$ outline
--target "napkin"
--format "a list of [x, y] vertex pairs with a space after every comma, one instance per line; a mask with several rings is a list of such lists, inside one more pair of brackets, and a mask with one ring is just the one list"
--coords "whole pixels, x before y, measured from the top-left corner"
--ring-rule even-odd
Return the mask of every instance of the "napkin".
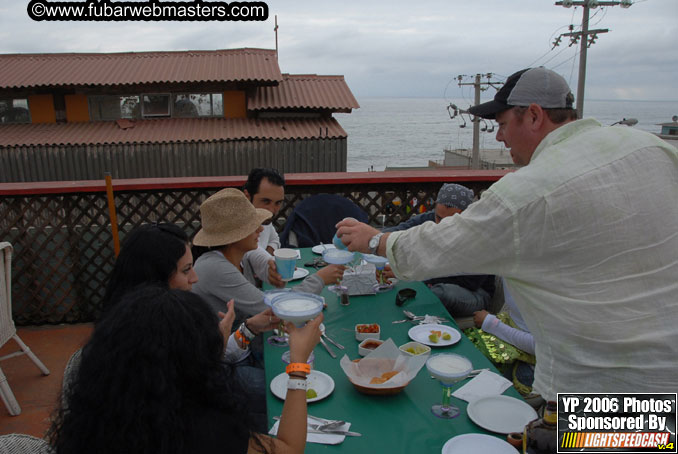
[[453, 392], [453, 396], [471, 403], [476, 400], [482, 398], [501, 394], [512, 385], [511, 381], [495, 373], [488, 370], [484, 370], [465, 385]]
[[426, 314], [423, 319], [423, 320], [420, 321], [420, 324], [440, 324], [440, 320], [439, 317]]
[[[346, 437], [344, 435], [311, 433], [307, 433], [306, 442], [311, 443], [326, 444], [335, 445], [343, 442]], [[280, 421], [276, 421], [276, 422], [268, 433], [276, 437]], [[347, 431], [350, 429], [351, 423], [348, 422], [343, 425], [336, 428], [336, 430], [342, 430]], [[318, 422], [309, 418], [307, 420], [307, 424], [318, 424]]]

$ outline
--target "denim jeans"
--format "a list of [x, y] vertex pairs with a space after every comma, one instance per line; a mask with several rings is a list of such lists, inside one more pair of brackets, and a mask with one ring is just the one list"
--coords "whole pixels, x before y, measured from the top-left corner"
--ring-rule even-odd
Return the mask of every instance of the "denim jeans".
[[235, 377], [239, 380], [244, 391], [250, 415], [255, 423], [255, 430], [261, 433], [265, 433], [268, 431], [266, 401], [266, 382], [264, 369], [256, 366], [254, 359], [251, 355], [241, 361], [231, 365], [234, 369]]
[[487, 309], [491, 298], [489, 294], [481, 288], [475, 291], [472, 291], [455, 284], [441, 283], [431, 286], [431, 291], [439, 298], [452, 317], [461, 317], [472, 316], [473, 312]]

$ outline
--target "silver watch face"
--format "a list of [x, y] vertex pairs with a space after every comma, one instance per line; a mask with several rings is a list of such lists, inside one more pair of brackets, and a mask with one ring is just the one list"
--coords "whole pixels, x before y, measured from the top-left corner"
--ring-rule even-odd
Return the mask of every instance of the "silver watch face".
[[379, 242], [379, 238], [375, 236], [371, 238], [368, 245], [370, 249], [374, 249], [378, 246]]

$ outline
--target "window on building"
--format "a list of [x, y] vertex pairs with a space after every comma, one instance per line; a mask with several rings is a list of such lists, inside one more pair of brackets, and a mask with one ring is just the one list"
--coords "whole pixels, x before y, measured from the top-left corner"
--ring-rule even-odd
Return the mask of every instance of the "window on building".
[[166, 117], [170, 116], [170, 94], [142, 94], [142, 113], [143, 117]]
[[206, 117], [223, 116], [223, 95], [220, 93], [213, 93], [211, 94], [178, 94], [174, 95], [173, 112], [173, 117]]
[[150, 94], [119, 96], [115, 95], [88, 96], [91, 120], [96, 121], [116, 120], [121, 118], [134, 119], [152, 117], [215, 117], [223, 117], [224, 113], [223, 100], [223, 93], [197, 93], [195, 94]]
[[88, 97], [90, 114], [91, 119], [94, 121], [116, 120], [122, 118], [135, 119], [140, 118], [140, 107], [139, 96], [134, 95], [128, 96], [107, 95], [103, 96], [92, 96]]
[[28, 100], [24, 98], [19, 98], [17, 99], [0, 99], [0, 123], [31, 123], [30, 112], [28, 106]]

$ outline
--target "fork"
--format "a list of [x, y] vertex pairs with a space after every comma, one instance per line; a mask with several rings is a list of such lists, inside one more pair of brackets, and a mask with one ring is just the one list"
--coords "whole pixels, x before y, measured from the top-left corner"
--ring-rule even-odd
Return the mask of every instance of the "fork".
[[[338, 428], [345, 424], [345, 421], [339, 420], [327, 420], [309, 415], [307, 416], [310, 418], [321, 422], [325, 422], [321, 424], [317, 424], [307, 423], [307, 427], [313, 430], [320, 431], [329, 430], [333, 430]], [[272, 418], [278, 422], [281, 418], [279, 416], [275, 416]]]

